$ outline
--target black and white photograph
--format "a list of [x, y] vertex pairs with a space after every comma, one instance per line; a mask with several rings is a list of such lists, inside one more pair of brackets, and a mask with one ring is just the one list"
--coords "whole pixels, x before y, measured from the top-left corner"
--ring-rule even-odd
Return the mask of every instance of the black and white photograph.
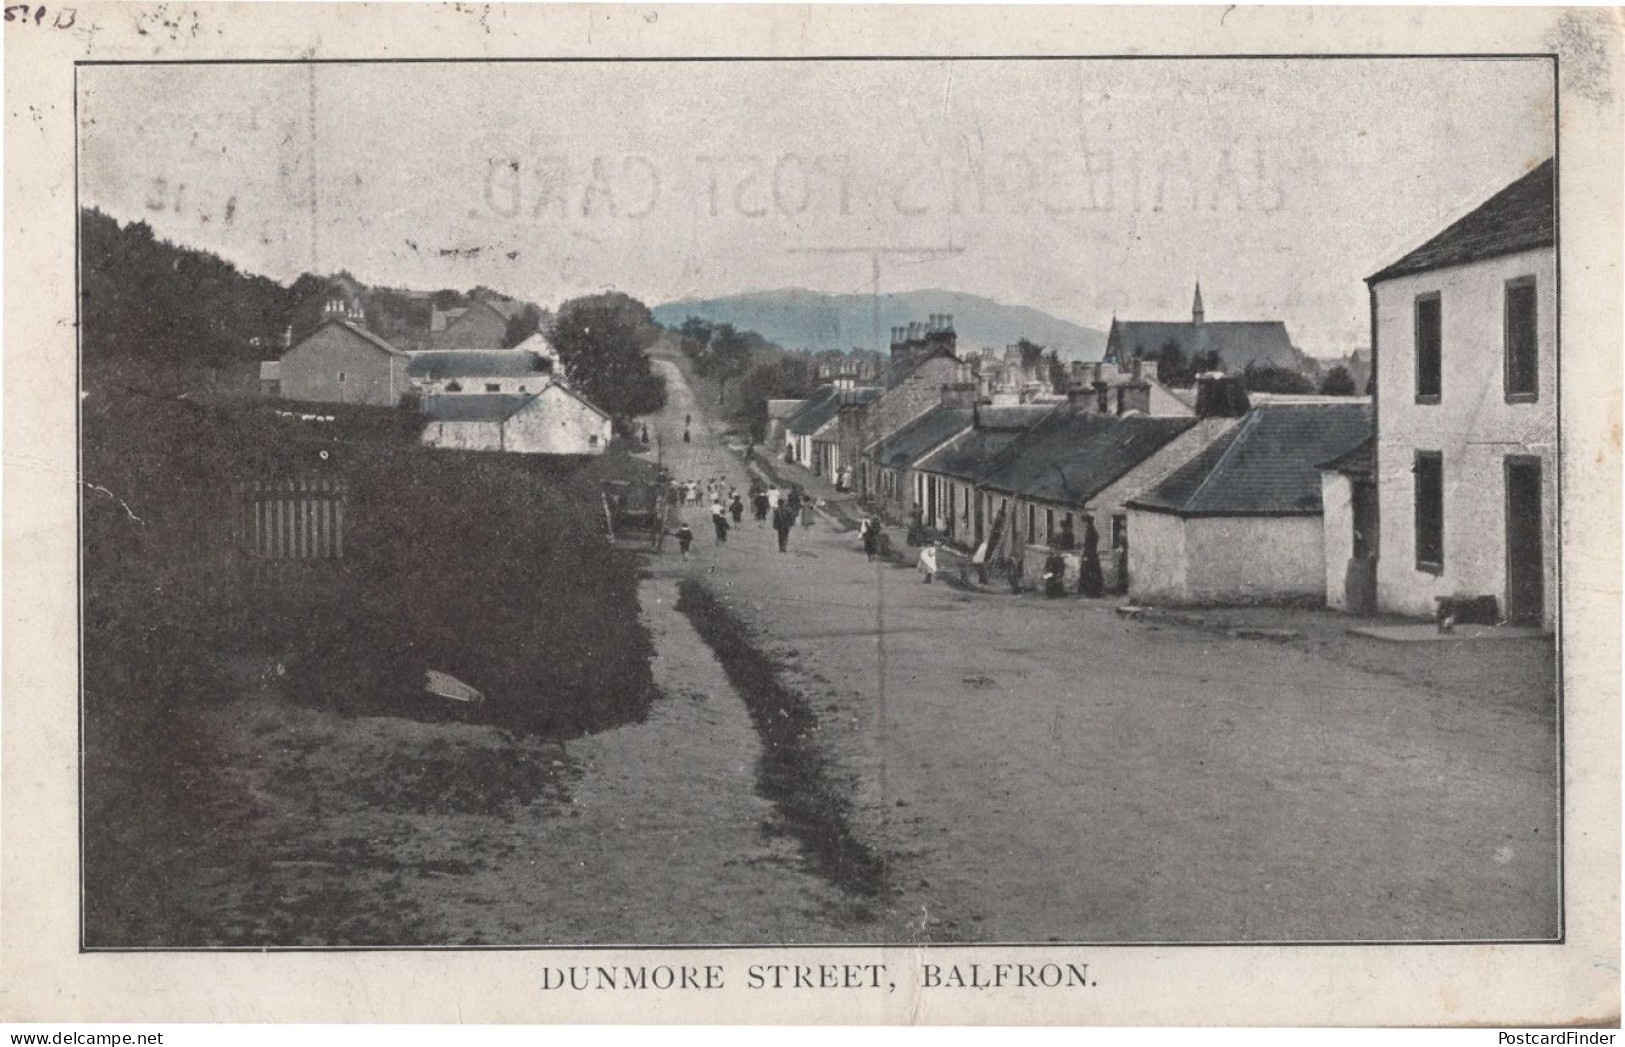
[[1620, 343], [1619, 29], [1605, 12], [1480, 9], [1189, 8], [95, 3], [7, 8], [6, 684], [0, 1013], [189, 1021], [632, 1022], [1091, 1025], [1618, 1024]]

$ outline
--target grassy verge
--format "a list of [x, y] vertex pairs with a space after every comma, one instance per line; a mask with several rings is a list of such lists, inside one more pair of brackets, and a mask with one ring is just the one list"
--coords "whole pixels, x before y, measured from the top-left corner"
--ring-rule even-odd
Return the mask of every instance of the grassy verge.
[[779, 666], [756, 645], [747, 626], [702, 585], [690, 579], [679, 583], [678, 611], [685, 614], [716, 656], [744, 701], [765, 749], [758, 772], [758, 790], [776, 805], [789, 832], [801, 843], [818, 871], [842, 888], [865, 898], [881, 896], [885, 880], [883, 859], [857, 837], [852, 828], [852, 802], [839, 785], [831, 763], [816, 740], [817, 718], [803, 696], [782, 685]]

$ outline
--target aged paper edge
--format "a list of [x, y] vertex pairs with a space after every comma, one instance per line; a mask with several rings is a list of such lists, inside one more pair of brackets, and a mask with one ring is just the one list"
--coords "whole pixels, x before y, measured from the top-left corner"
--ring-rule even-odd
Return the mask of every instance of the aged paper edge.
[[[1543, 1025], [1617, 1022], [1619, 981], [1619, 669], [1621, 69], [1617, 11], [1541, 9], [710, 7], [238, 4], [188, 7], [188, 33], [162, 30], [164, 7], [94, 2], [79, 6], [72, 30], [27, 33], [6, 25], [6, 366], [4, 727], [0, 820], [0, 1018], [15, 1020], [846, 1023], [1188, 1025]], [[908, 55], [1553, 54], [1559, 55], [1563, 489], [1564, 943], [1544, 945], [863, 948], [213, 953], [81, 953], [78, 948], [76, 482], [74, 75], [76, 61], [356, 58], [861, 56], [877, 54], [876, 41], [906, 41]], [[719, 964], [734, 975], [718, 993], [552, 993], [541, 990], [541, 967], [614, 962]], [[1088, 961], [1099, 986], [1084, 994], [919, 990], [918, 973], [928, 954], [931, 962]], [[746, 991], [737, 972], [758, 962], [885, 963], [899, 985], [895, 993], [825, 990]]]

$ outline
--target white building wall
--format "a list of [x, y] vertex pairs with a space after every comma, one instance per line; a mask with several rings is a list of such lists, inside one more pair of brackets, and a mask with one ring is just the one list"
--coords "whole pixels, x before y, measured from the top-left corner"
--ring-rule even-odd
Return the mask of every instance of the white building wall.
[[1354, 533], [1353, 504], [1353, 483], [1349, 476], [1332, 471], [1322, 471], [1322, 496], [1323, 504], [1322, 527], [1325, 573], [1324, 579], [1326, 604], [1330, 609], [1347, 610], [1345, 579], [1350, 561], [1353, 555]]
[[568, 455], [592, 455], [604, 453], [612, 434], [612, 424], [609, 419], [556, 385], [548, 388], [507, 419], [503, 426], [504, 449], [511, 452]]
[[1137, 601], [1174, 604], [1322, 603], [1325, 595], [1325, 560], [1320, 516], [1282, 517], [1180, 517], [1169, 514], [1134, 511], [1130, 513], [1130, 596]]
[[[1444, 270], [1398, 278], [1375, 285], [1379, 420], [1378, 447], [1380, 526], [1377, 597], [1381, 610], [1420, 616], [1433, 615], [1437, 596], [1495, 595], [1504, 607], [1507, 595], [1504, 461], [1509, 454], [1539, 457], [1542, 466], [1545, 625], [1555, 623], [1557, 588], [1556, 308], [1555, 253], [1548, 247]], [[1531, 275], [1536, 278], [1539, 373], [1537, 402], [1508, 404], [1504, 395], [1504, 290], [1507, 280]], [[1416, 561], [1413, 463], [1417, 450], [1441, 452], [1444, 472], [1444, 565], [1439, 575], [1418, 569]], [[1442, 331], [1440, 403], [1416, 404], [1414, 314], [1415, 297], [1432, 292], [1440, 294]]]
[[[494, 393], [516, 394], [521, 393], [535, 393], [547, 386], [552, 380], [550, 375], [539, 372], [524, 376], [470, 376], [451, 378], [415, 379], [414, 384], [424, 395], [448, 395]], [[456, 388], [447, 388], [455, 384]]]
[[492, 421], [431, 421], [425, 427], [421, 440], [425, 446], [461, 450], [488, 450], [493, 451], [502, 449], [502, 436], [500, 423]]
[[1184, 520], [1174, 515], [1132, 509], [1129, 514], [1129, 595], [1135, 602], [1162, 603], [1187, 602], [1186, 584], [1187, 568]]

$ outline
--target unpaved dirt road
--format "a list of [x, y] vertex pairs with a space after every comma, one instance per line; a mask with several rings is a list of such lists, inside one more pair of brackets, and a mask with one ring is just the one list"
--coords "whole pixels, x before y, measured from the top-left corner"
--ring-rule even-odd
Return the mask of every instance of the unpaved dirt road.
[[[1535, 673], [1526, 694], [1489, 702], [1337, 662], [1289, 645], [1119, 619], [1108, 602], [974, 594], [923, 583], [914, 572], [865, 562], [854, 536], [825, 523], [795, 532], [788, 555], [750, 521], [719, 547], [695, 510], [696, 559], [681, 565], [671, 554], [652, 565], [655, 574], [696, 577], [749, 626], [817, 713], [822, 744], [856, 787], [855, 830], [886, 856], [889, 907], [880, 922], [912, 939], [1019, 941], [1438, 940], [1548, 938], [1558, 934], [1558, 837], [1553, 687]], [[738, 457], [718, 442], [676, 367], [667, 363], [670, 407], [656, 422], [665, 463], [680, 480], [725, 475], [743, 487], [747, 477]], [[681, 443], [683, 414], [694, 414], [693, 443]]]

